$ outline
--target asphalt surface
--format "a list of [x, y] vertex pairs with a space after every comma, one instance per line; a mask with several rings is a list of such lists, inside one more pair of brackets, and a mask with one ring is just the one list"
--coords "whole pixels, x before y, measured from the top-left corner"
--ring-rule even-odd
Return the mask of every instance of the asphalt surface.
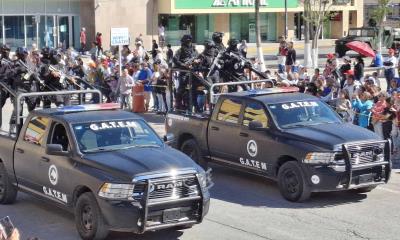
[[[276, 183], [257, 176], [252, 176], [212, 164], [215, 185], [211, 190], [212, 199], [209, 213], [203, 223], [185, 231], [167, 230], [146, 233], [142, 235], [112, 233], [108, 239], [126, 240], [131, 239], [156, 240], [224, 239], [228, 240], [269, 239], [372, 239], [399, 239], [400, 205], [400, 173], [393, 173], [391, 181], [387, 185], [381, 186], [369, 194], [359, 194], [351, 192], [338, 192], [313, 194], [312, 199], [305, 203], [290, 203], [283, 199], [280, 194]], [[0, 216], [10, 216], [15, 225], [19, 228], [23, 239], [30, 237], [38, 237], [44, 240], [68, 240], [79, 239], [74, 223], [74, 215], [26, 194], [20, 193], [15, 204], [6, 206], [0, 204]], [[160, 135], [164, 134], [163, 116], [146, 114], [145, 117]]]

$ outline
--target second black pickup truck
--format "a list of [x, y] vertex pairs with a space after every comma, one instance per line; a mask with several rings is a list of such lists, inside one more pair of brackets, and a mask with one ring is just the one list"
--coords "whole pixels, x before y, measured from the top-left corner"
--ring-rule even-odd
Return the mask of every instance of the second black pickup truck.
[[167, 114], [166, 125], [167, 132], [175, 135], [177, 140], [173, 145], [191, 157], [201, 165], [206, 165], [208, 161], [214, 162], [253, 174], [264, 176], [277, 181], [282, 195], [290, 201], [300, 201], [308, 199], [313, 192], [355, 189], [359, 192], [366, 192], [370, 191], [380, 184], [388, 183], [391, 171], [390, 143], [381, 139], [371, 131], [351, 124], [347, 124], [327, 105], [315, 97], [301, 93], [295, 88], [273, 88], [262, 90], [255, 90], [221, 95], [211, 115], [200, 115], [173, 113]]

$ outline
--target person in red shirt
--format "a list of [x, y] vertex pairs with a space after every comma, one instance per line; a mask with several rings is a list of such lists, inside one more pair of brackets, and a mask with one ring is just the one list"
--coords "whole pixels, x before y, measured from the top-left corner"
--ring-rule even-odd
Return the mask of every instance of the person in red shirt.
[[80, 37], [81, 51], [80, 49], [81, 53], [85, 53], [84, 52], [86, 48], [87, 37], [86, 36], [86, 29], [83, 27], [80, 33]]
[[96, 39], [95, 41], [97, 45], [98, 53], [97, 51], [97, 56], [98, 56], [102, 55], [100, 54], [103, 53], [102, 42], [102, 33], [98, 32], [96, 35]]

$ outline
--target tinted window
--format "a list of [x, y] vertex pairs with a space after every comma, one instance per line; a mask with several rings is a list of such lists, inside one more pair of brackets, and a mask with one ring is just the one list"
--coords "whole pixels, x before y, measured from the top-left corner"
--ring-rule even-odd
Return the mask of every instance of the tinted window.
[[217, 120], [226, 122], [233, 123], [237, 124], [239, 122], [239, 118], [241, 106], [241, 102], [237, 100], [231, 99], [225, 99], [221, 105], [217, 118]]
[[25, 133], [24, 140], [37, 145], [42, 146], [43, 146], [44, 142], [43, 141], [45, 134], [46, 127], [49, 123], [49, 119], [48, 118], [40, 117], [33, 117], [30, 121], [28, 125]]
[[249, 103], [246, 107], [244, 113], [243, 125], [248, 126], [251, 121], [258, 121], [262, 123], [264, 128], [268, 128], [269, 127], [268, 123], [268, 119], [263, 107], [262, 104], [254, 102], [253, 103]]
[[67, 134], [65, 127], [61, 124], [56, 124], [52, 132], [51, 142], [49, 143], [54, 144], [59, 144], [63, 147], [63, 151], [68, 151], [69, 143], [69, 142]]
[[330, 123], [341, 123], [341, 121], [333, 110], [321, 101], [310, 100], [312, 101], [304, 101], [288, 102], [268, 105], [269, 108], [273, 117], [281, 128], [286, 128], [306, 126], [313, 125], [325, 124]]

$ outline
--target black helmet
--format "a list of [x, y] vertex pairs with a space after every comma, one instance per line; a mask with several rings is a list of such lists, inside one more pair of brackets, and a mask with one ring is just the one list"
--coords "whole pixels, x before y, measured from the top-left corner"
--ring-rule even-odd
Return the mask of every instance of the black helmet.
[[208, 39], [204, 41], [204, 47], [207, 49], [211, 49], [215, 47], [215, 43], [211, 40]]
[[49, 53], [50, 60], [51, 64], [56, 65], [60, 63], [61, 59], [61, 57], [58, 51], [54, 49], [51, 49]]
[[214, 32], [212, 36], [212, 40], [216, 43], [222, 43], [222, 39], [224, 35], [224, 33], [220, 32]]
[[236, 38], [231, 38], [230, 40], [229, 38], [228, 44], [229, 48], [236, 48], [239, 43], [239, 40], [235, 39]]
[[24, 47], [19, 47], [17, 48], [15, 54], [16, 52], [17, 57], [21, 59], [21, 58], [25, 58], [28, 54], [28, 50]]
[[44, 58], [48, 58], [50, 54], [50, 48], [48, 47], [44, 47], [43, 49], [42, 47], [41, 54], [42, 54]]
[[2, 44], [1, 47], [1, 51], [10, 51], [11, 50], [10, 46], [6, 44]]
[[187, 34], [185, 34], [181, 39], [181, 43], [191, 43], [193, 38], [192, 37], [191, 35]]

